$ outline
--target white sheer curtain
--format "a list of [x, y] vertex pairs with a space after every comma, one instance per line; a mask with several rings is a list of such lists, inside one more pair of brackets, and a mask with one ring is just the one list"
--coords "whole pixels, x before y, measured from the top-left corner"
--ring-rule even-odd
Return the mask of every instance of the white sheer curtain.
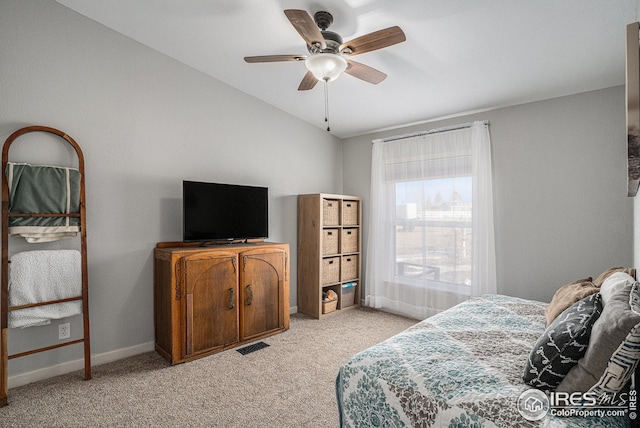
[[476, 295], [496, 293], [490, 134], [485, 122], [474, 122], [456, 127], [431, 131], [421, 134], [374, 141], [372, 155], [372, 173], [366, 272], [365, 305], [423, 319]]

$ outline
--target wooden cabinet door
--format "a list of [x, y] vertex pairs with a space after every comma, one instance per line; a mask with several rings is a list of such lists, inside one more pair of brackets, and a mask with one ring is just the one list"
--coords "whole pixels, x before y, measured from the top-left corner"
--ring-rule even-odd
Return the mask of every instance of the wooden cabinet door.
[[197, 254], [186, 256], [182, 258], [184, 277], [182, 284], [185, 284], [183, 304], [185, 340], [185, 356], [211, 350], [218, 347], [237, 342], [239, 334], [238, 309], [239, 296], [238, 289], [238, 263], [237, 254], [224, 252], [211, 252], [204, 254]]
[[241, 289], [242, 305], [240, 314], [241, 318], [241, 340], [245, 340], [264, 333], [284, 328], [284, 315], [283, 298], [286, 269], [286, 253], [280, 249], [257, 249], [240, 254], [242, 267], [241, 274]]

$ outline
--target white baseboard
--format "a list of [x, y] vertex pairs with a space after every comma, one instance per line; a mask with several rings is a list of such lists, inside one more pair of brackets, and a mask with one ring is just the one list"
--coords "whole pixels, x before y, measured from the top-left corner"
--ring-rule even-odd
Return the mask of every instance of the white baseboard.
[[[80, 359], [75, 360], [36, 370], [29, 372], [15, 375], [8, 378], [8, 387], [12, 388], [42, 380], [56, 376], [84, 369], [84, 361], [81, 357]], [[155, 350], [155, 342], [148, 342], [142, 344], [94, 355], [91, 356], [92, 367], [147, 352]], [[298, 312], [297, 306], [294, 306], [289, 309], [290, 314], [294, 314]]]
[[[8, 378], [8, 387], [11, 388], [31, 383], [52, 377], [84, 369], [84, 358], [79, 359], [32, 371], [15, 375]], [[147, 352], [155, 350], [155, 342], [148, 342], [142, 344], [90, 356], [92, 367]]]

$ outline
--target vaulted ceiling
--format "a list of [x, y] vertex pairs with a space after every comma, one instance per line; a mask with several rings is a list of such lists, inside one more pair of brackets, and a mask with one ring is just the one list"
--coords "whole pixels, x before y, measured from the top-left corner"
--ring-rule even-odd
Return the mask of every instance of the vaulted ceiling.
[[624, 84], [625, 26], [637, 20], [638, 0], [340, 0], [56, 0], [62, 4], [106, 26], [312, 124], [324, 129], [325, 96], [322, 83], [307, 91], [297, 91], [298, 86], [306, 72], [304, 61], [249, 64], [242, 59], [247, 55], [308, 54], [305, 43], [282, 11], [286, 9], [306, 10], [311, 15], [322, 10], [330, 12], [335, 20], [329, 29], [341, 35], [347, 41], [374, 31], [397, 25], [406, 35], [405, 42], [357, 56], [356, 60], [389, 75], [377, 86], [346, 74], [328, 85], [331, 132], [339, 138], [466, 113], [513, 105]]

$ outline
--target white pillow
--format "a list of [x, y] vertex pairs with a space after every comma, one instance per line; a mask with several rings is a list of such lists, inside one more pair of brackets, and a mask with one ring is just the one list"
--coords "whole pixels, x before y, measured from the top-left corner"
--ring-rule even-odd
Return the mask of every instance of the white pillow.
[[623, 272], [616, 272], [608, 277], [603, 283], [600, 288], [600, 292], [602, 297], [602, 303], [605, 307], [612, 294], [621, 287], [630, 286], [635, 283], [635, 279], [628, 274]]

